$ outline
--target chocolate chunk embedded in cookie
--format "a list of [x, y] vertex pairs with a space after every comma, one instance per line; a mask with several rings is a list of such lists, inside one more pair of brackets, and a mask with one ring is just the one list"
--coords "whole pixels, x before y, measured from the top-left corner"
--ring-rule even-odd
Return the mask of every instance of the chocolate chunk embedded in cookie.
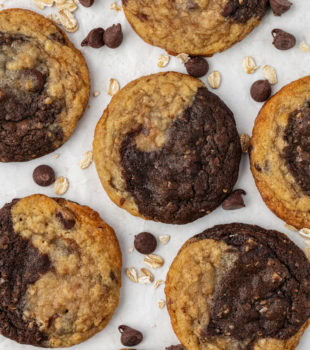
[[240, 223], [216, 226], [197, 235], [186, 242], [179, 252], [171, 266], [167, 277], [165, 289], [168, 309], [174, 330], [179, 339], [187, 350], [292, 350], [296, 348], [303, 333], [310, 323], [310, 264], [303, 252], [284, 235], [277, 231], [267, 230], [260, 227]]
[[41, 195], [35, 195], [16, 200], [0, 209], [0, 334], [20, 343], [44, 347], [67, 347], [82, 342], [103, 329], [111, 318], [118, 304], [121, 281], [121, 253], [114, 231], [100, 219], [99, 215], [91, 209], [63, 199], [54, 199]]
[[123, 7], [127, 18], [135, 31], [148, 43], [163, 48], [172, 54], [186, 53], [192, 55], [210, 56], [217, 52], [225, 50], [240, 41], [258, 25], [265, 14], [268, 6], [269, 0], [173, 0], [150, 1], [148, 0], [123, 0]]
[[88, 101], [89, 91], [89, 79], [87, 66], [84, 59], [79, 51], [75, 49], [65, 34], [51, 21], [42, 16], [30, 11], [19, 9], [0, 11], [0, 162], [25, 161], [42, 156], [57, 149], [71, 136], [78, 121], [82, 116]]
[[98, 174], [105, 189], [110, 197], [115, 203], [133, 214], [144, 218], [167, 223], [182, 224], [193, 221], [209, 213], [217, 207], [231, 191], [237, 179], [241, 154], [240, 141], [232, 112], [218, 97], [206, 89], [202, 82], [195, 78], [175, 72], [168, 72], [144, 77], [132, 82], [115, 95], [97, 126], [94, 141], [94, 158]]
[[258, 188], [265, 202], [274, 213], [289, 224], [297, 228], [310, 228], [310, 184], [309, 177], [310, 155], [310, 77], [305, 77], [290, 84], [285, 87], [268, 101], [261, 110], [256, 120], [251, 141], [251, 169]]

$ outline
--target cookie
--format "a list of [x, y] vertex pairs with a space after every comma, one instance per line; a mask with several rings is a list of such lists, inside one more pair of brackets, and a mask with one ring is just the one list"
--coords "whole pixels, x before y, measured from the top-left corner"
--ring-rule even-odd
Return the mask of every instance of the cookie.
[[263, 106], [255, 122], [251, 144], [251, 169], [258, 189], [267, 206], [279, 217], [287, 223], [297, 228], [310, 228], [310, 179], [309, 175], [310, 159], [310, 131], [309, 127], [310, 119], [310, 77], [305, 77], [286, 86]]
[[147, 219], [174, 224], [184, 224], [195, 220], [209, 213], [217, 207], [231, 191], [237, 179], [241, 153], [240, 142], [233, 115], [227, 106], [214, 94], [209, 91], [199, 79], [175, 72], [167, 72], [143, 77], [130, 83], [113, 97], [96, 128], [93, 146], [95, 163], [102, 185], [113, 202], [134, 215]]
[[62, 199], [54, 199], [41, 195], [34, 195], [21, 199], [17, 199], [5, 205], [0, 211], [0, 334], [21, 343], [44, 347], [68, 347], [86, 340], [105, 327], [111, 318], [118, 304], [121, 282], [121, 253], [117, 239], [113, 229], [100, 219], [99, 214], [87, 207]]
[[27, 161], [48, 154], [61, 146], [72, 134], [78, 121], [82, 116], [88, 101], [90, 85], [87, 65], [82, 55], [72, 44], [64, 33], [50, 20], [40, 15], [30, 11], [18, 9], [0, 11], [0, 162]]
[[258, 25], [265, 14], [268, 6], [268, 0], [246, 0], [242, 1], [234, 0], [163, 0], [159, 1], [139, 0], [123, 0], [123, 6], [126, 17], [133, 28], [143, 40], [152, 45], [158, 46], [164, 49], [169, 53], [173, 55], [184, 53], [191, 55], [195, 55], [210, 56], [218, 52], [223, 51], [240, 41]]
[[310, 323], [310, 264], [303, 252], [282, 233], [257, 226], [235, 223], [216, 226], [201, 233], [188, 240], [183, 246], [174, 260], [167, 275], [165, 292], [167, 299], [167, 306], [174, 330], [180, 341], [187, 350], [291, 350], [295, 349], [304, 331]]

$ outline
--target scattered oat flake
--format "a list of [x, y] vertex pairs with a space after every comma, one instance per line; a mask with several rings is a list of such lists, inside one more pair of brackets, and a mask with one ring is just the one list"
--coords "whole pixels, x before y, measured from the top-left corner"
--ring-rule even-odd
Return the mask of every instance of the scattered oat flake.
[[164, 259], [158, 255], [156, 254], [149, 254], [151, 255], [146, 255], [144, 259], [145, 264], [146, 264], [152, 268], [155, 269], [160, 268], [164, 263]]
[[110, 79], [110, 83], [108, 91], [108, 93], [110, 96], [114, 96], [120, 89], [120, 85], [118, 81], [115, 79]]
[[75, 17], [71, 12], [66, 9], [62, 9], [64, 10], [59, 10], [58, 15], [57, 15], [60, 22], [64, 29], [69, 32], [73, 32], [77, 31], [78, 27], [78, 25], [77, 21]]
[[34, 0], [34, 4], [39, 8], [42, 10], [46, 7], [52, 7], [54, 4], [54, 0]]
[[158, 306], [161, 310], [162, 309], [164, 308], [166, 304], [165, 300], [162, 299], [158, 301]]
[[141, 284], [151, 284], [152, 282], [150, 277], [148, 276], [143, 275], [138, 278], [138, 283]]
[[266, 65], [262, 68], [265, 77], [269, 82], [272, 85], [276, 84], [278, 82], [276, 70], [273, 67]]
[[55, 0], [56, 6], [58, 10], [65, 10], [63, 9], [70, 11], [70, 12], [74, 12], [78, 7], [76, 3], [72, 0]]
[[242, 152], [246, 153], [246, 151], [247, 153], [250, 145], [250, 136], [247, 134], [241, 134], [240, 136], [240, 140]]
[[162, 280], [157, 280], [154, 285], [155, 290], [156, 289], [165, 282]]
[[221, 83], [221, 75], [218, 71], [214, 71], [210, 73], [208, 77], [208, 81], [211, 88], [215, 89], [219, 88], [219, 87]]
[[132, 282], [137, 283], [138, 283], [138, 275], [137, 270], [133, 267], [129, 267], [131, 268], [126, 268], [126, 274], [127, 276]]
[[94, 91], [93, 93], [93, 97], [98, 97], [100, 94], [100, 92], [98, 91]]
[[152, 272], [145, 268], [141, 268], [140, 271], [143, 277], [144, 276], [145, 276], [149, 277], [151, 284], [154, 280], [154, 277], [152, 273]]
[[300, 43], [299, 47], [300, 49], [300, 50], [304, 52], [308, 52], [310, 51], [310, 47], [308, 43], [304, 40]]
[[117, 11], [121, 11], [121, 6], [119, 6], [116, 2], [112, 2], [110, 6], [110, 9], [113, 10]]
[[84, 169], [88, 168], [91, 164], [93, 160], [93, 152], [91, 151], [87, 151], [89, 152], [84, 153], [81, 158], [80, 164], [80, 168], [83, 169]]
[[255, 61], [253, 57], [249, 56], [246, 56], [243, 60], [243, 67], [244, 71], [248, 74], [253, 74], [259, 67], [257, 66]]
[[166, 55], [160, 55], [158, 58], [157, 66], [161, 68], [166, 67], [168, 64], [170, 60], [170, 56]]
[[56, 179], [54, 186], [54, 190], [57, 195], [62, 195], [67, 192], [67, 191], [69, 187], [69, 182], [67, 178], [62, 176]]
[[298, 232], [298, 229], [295, 227], [291, 225], [287, 224], [283, 225], [288, 229], [295, 232]]
[[170, 240], [170, 235], [163, 235], [159, 236], [159, 238], [160, 242], [164, 245], [168, 244], [168, 243]]
[[191, 57], [187, 54], [185, 53], [181, 53], [176, 56], [176, 57], [181, 60], [182, 63], [184, 64], [188, 62], [190, 58]]

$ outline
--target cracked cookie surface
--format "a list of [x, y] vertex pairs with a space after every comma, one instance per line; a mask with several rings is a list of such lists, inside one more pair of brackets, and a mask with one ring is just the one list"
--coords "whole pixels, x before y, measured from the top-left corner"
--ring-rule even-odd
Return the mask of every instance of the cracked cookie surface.
[[0, 209], [0, 317], [0, 334], [21, 343], [44, 347], [67, 347], [82, 342], [103, 329], [111, 318], [118, 304], [121, 281], [121, 252], [114, 231], [102, 221], [97, 213], [91, 209], [63, 199], [54, 199], [41, 195], [34, 195], [22, 199], [18, 199]]
[[255, 122], [251, 144], [251, 170], [260, 193], [266, 204], [276, 215], [289, 224], [299, 229], [310, 227], [310, 186], [309, 177], [310, 155], [310, 133], [309, 129], [310, 121], [310, 77], [305, 77], [286, 86], [263, 106]]
[[168, 53], [176, 55], [182, 53], [186, 53], [192, 55], [197, 55], [210, 56], [217, 52], [223, 51], [240, 41], [258, 25], [265, 14], [268, 6], [268, 0], [245, 0], [241, 2], [237, 0], [159, 0], [152, 1], [145, 0], [123, 0], [123, 7], [127, 18], [133, 28], [144, 40], [150, 44], [164, 48]]
[[94, 141], [94, 158], [98, 174], [103, 186], [110, 197], [116, 204], [133, 214], [144, 218], [167, 223], [182, 224], [193, 221], [209, 213], [217, 207], [232, 189], [237, 179], [241, 152], [239, 137], [232, 112], [218, 97], [206, 89], [200, 80], [176, 72], [168, 72], [143, 77], [130, 83], [114, 97], [97, 126]]
[[89, 91], [89, 79], [87, 66], [82, 55], [71, 43], [65, 34], [51, 21], [40, 15], [30, 11], [18, 9], [0, 11], [0, 161], [4, 162], [17, 161], [25, 161], [42, 156], [53, 151], [59, 147], [71, 136], [78, 121], [82, 116], [88, 101]]
[[256, 226], [237, 223], [216, 226], [201, 233], [188, 240], [183, 246], [174, 260], [167, 275], [165, 292], [167, 299], [167, 305], [173, 328], [180, 341], [187, 350], [292, 350], [296, 348], [303, 333], [310, 323], [310, 267], [309, 262], [303, 252], [283, 234]]

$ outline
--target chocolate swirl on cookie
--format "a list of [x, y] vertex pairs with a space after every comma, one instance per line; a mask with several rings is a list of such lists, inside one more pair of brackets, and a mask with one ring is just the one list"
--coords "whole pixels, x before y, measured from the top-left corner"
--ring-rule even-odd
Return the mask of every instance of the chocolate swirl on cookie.
[[148, 132], [142, 128], [129, 133], [124, 138], [121, 149], [121, 161], [123, 169], [123, 176], [126, 182], [127, 190], [133, 196], [141, 214], [151, 219], [167, 223], [182, 224], [195, 220], [215, 209], [231, 191], [237, 179], [241, 152], [240, 142], [232, 112], [228, 108], [218, 97], [204, 88], [199, 88], [190, 107], [184, 110], [183, 114], [174, 120], [167, 130], [167, 142], [158, 150], [149, 152], [138, 150], [135, 139], [141, 132]]
[[310, 154], [310, 101], [307, 101], [301, 109], [293, 111], [289, 116], [288, 123], [285, 129], [284, 135], [284, 139], [288, 145], [284, 148], [282, 156], [285, 160], [287, 166], [297, 183], [306, 195], [310, 195]]

